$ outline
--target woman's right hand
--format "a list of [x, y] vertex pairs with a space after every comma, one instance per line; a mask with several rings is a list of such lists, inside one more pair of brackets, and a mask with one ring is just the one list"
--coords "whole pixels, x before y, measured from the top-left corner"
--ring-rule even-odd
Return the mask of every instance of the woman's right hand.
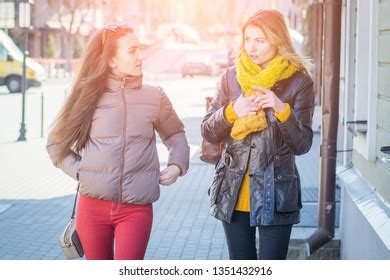
[[243, 95], [240, 95], [235, 101], [233, 105], [233, 109], [238, 117], [240, 118], [248, 116], [253, 116], [257, 114], [257, 113], [261, 108], [257, 100], [257, 95], [253, 95], [248, 97], [244, 97]]

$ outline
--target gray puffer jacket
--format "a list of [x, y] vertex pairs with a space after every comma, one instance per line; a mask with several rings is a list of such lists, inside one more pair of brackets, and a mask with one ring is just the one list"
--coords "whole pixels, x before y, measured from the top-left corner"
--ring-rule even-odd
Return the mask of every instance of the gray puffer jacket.
[[176, 164], [180, 169], [182, 177], [187, 171], [189, 166], [189, 148], [182, 123], [173, 109], [171, 103], [161, 88], [142, 84], [142, 77], [136, 77], [120, 78], [110, 75], [107, 81], [107, 89], [100, 99], [94, 113], [89, 139], [80, 156], [73, 153], [60, 162], [57, 161], [58, 146], [53, 142], [50, 133], [47, 144], [47, 150], [54, 165], [60, 168], [67, 174], [80, 182], [80, 193], [90, 197], [122, 203], [147, 204], [154, 202], [159, 198], [159, 178], [160, 166], [157, 152], [155, 131], [157, 131], [169, 151], [168, 165]]

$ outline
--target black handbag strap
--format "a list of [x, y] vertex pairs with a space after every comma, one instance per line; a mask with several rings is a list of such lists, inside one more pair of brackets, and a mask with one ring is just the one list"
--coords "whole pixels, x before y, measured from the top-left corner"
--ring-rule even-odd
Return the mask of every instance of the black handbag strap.
[[74, 219], [75, 215], [75, 212], [77, 200], [79, 192], [80, 183], [78, 183], [76, 194], [75, 198], [72, 212], [71, 219]]

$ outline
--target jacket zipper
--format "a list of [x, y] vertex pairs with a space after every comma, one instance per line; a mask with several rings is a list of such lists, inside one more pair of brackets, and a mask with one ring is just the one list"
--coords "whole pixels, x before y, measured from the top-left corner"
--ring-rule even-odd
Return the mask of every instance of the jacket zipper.
[[121, 86], [121, 94], [123, 102], [124, 116], [124, 121], [122, 133], [122, 137], [121, 156], [121, 165], [120, 180], [118, 192], [118, 203], [122, 203], [122, 190], [123, 186], [125, 158], [126, 143], [127, 139], [126, 138], [127, 120], [127, 116], [126, 99], [124, 93], [124, 85], [125, 81], [122, 77]]

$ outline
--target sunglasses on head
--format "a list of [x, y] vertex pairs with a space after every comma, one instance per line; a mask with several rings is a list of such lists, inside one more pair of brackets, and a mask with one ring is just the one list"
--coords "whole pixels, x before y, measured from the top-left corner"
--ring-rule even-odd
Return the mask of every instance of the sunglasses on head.
[[107, 39], [107, 33], [108, 31], [112, 32], [116, 32], [119, 30], [126, 30], [130, 32], [134, 31], [133, 30], [130, 26], [125, 23], [117, 22], [119, 23], [114, 23], [110, 24], [103, 28], [102, 37], [102, 44], [103, 46]]

